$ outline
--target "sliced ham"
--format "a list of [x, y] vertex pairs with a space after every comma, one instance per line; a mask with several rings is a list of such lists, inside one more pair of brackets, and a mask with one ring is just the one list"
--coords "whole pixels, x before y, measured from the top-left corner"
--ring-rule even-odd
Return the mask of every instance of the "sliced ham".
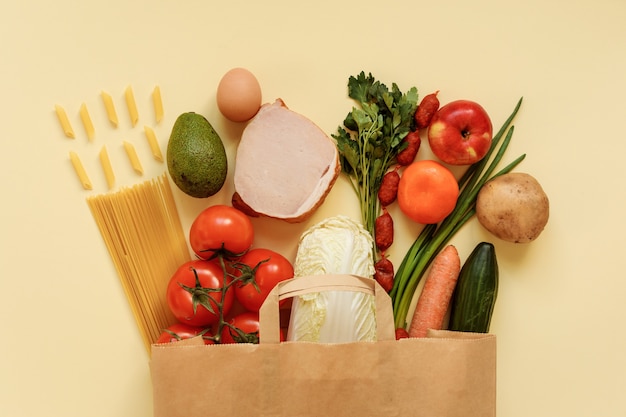
[[300, 222], [308, 219], [322, 203], [334, 184], [341, 170], [338, 153], [335, 143], [317, 125], [307, 118], [289, 109], [282, 100], [278, 99], [273, 103], [264, 104], [243, 131], [236, 155], [234, 174], [235, 195], [232, 203], [252, 215], [260, 215], [284, 220], [290, 222]]

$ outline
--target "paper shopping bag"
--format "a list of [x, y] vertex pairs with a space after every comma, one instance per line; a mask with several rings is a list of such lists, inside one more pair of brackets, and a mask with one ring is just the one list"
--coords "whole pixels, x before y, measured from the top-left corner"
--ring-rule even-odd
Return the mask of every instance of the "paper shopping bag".
[[[351, 417], [409, 416], [422, 417], [495, 417], [496, 363], [496, 340], [494, 335], [441, 331], [431, 332], [427, 338], [395, 340], [390, 297], [374, 280], [350, 275], [298, 277], [282, 282], [270, 293], [260, 312], [260, 344], [205, 345], [200, 338], [152, 346], [151, 369], [155, 417], [288, 417], [319, 417], [328, 416]], [[339, 290], [369, 292], [375, 296], [378, 341], [328, 344], [302, 342], [279, 342], [279, 299], [326, 290]]]

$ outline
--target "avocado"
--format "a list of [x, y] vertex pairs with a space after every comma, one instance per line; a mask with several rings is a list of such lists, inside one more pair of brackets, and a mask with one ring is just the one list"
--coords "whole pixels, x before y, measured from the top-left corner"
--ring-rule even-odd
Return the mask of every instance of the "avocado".
[[224, 146], [220, 137], [205, 117], [192, 111], [179, 115], [172, 129], [167, 148], [167, 164], [169, 173], [174, 183], [185, 193], [196, 198], [205, 198], [214, 195], [223, 187], [227, 174], [227, 159]]

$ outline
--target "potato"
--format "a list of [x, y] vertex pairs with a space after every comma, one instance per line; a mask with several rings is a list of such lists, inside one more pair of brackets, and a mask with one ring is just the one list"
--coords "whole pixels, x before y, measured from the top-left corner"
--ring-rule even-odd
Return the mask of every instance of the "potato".
[[476, 215], [482, 226], [495, 236], [507, 242], [520, 243], [528, 243], [536, 239], [544, 229], [548, 221], [549, 215], [549, 199], [538, 181], [532, 176], [526, 173], [511, 172], [497, 177], [487, 182], [481, 189], [477, 197], [476, 208]]

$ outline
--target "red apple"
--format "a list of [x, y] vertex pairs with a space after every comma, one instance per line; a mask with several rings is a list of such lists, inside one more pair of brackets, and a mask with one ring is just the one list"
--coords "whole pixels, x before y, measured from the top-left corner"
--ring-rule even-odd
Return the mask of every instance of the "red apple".
[[429, 126], [427, 135], [432, 152], [442, 161], [451, 165], [469, 165], [481, 160], [489, 150], [492, 139], [492, 124], [489, 116], [482, 106], [475, 102], [468, 100], [457, 100], [448, 103], [440, 108], [435, 114]]

